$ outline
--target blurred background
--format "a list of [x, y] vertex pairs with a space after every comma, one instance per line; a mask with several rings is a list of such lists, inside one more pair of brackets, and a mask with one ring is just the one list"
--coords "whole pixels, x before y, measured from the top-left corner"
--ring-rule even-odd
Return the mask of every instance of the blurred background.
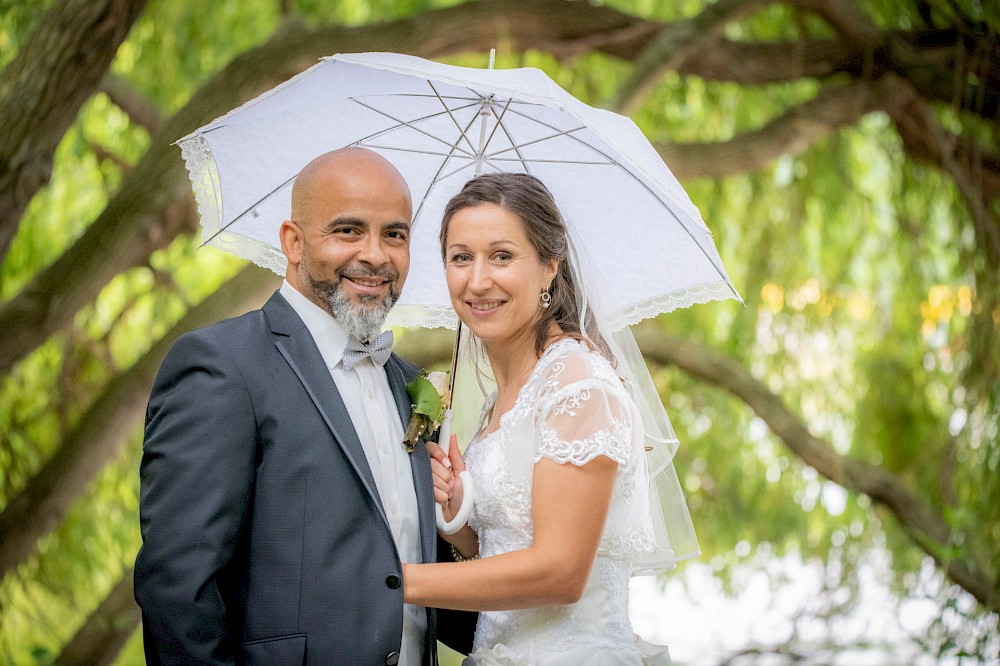
[[[333, 52], [394, 50], [468, 66], [486, 66], [489, 48], [497, 48], [496, 68], [538, 66], [583, 101], [627, 114], [642, 128], [699, 206], [746, 307], [730, 302], [697, 306], [643, 323], [635, 332], [682, 443], [677, 462], [704, 554], [665, 577], [633, 581], [632, 623], [645, 638], [670, 644], [677, 664], [996, 664], [1000, 658], [1000, 442], [1000, 4], [994, 0], [480, 0], [467, 2], [420, 0], [0, 0], [0, 664], [142, 664], [138, 610], [132, 598], [132, 566], [138, 547], [138, 470], [144, 409], [154, 374], [172, 340], [185, 331], [259, 306], [277, 285], [276, 276], [200, 244], [197, 210], [175, 140]], [[401, 331], [397, 350], [423, 366], [447, 363], [450, 337], [440, 332]]]

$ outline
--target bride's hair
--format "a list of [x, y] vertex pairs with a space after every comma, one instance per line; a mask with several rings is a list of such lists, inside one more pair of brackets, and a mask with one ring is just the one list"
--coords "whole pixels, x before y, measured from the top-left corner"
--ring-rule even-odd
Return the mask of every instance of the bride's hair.
[[550, 286], [551, 306], [542, 310], [535, 332], [535, 352], [540, 356], [548, 339], [552, 323], [556, 324], [565, 335], [585, 342], [614, 364], [614, 357], [607, 343], [598, 329], [596, 318], [589, 306], [581, 318], [579, 295], [568, 259], [569, 245], [565, 222], [550, 192], [538, 178], [527, 174], [502, 172], [482, 175], [466, 183], [462, 190], [449, 201], [444, 211], [440, 234], [442, 257], [447, 265], [446, 248], [448, 231], [451, 219], [461, 210], [485, 204], [493, 204], [517, 216], [521, 221], [526, 236], [543, 264], [555, 258], [558, 262], [557, 273]]

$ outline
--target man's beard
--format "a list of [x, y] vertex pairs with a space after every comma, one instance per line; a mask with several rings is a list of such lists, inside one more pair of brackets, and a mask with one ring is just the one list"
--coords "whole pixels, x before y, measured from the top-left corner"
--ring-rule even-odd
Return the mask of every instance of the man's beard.
[[[330, 280], [322, 280], [314, 277], [303, 256], [300, 269], [307, 285], [320, 300], [327, 304], [331, 313], [349, 335], [361, 341], [367, 341], [379, 333], [390, 310], [398, 299], [399, 292], [396, 286], [399, 275], [389, 269], [373, 272], [360, 269], [343, 269], [337, 272], [337, 278]], [[384, 279], [389, 281], [389, 290], [384, 298], [372, 295], [359, 295], [360, 304], [353, 304], [340, 286], [345, 277], [359, 278], [363, 277]]]

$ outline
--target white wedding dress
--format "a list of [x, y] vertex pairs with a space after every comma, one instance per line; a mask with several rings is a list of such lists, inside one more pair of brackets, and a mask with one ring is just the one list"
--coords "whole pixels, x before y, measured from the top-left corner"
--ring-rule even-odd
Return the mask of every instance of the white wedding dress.
[[[653, 549], [654, 539], [649, 507], [641, 419], [613, 368], [604, 358], [577, 340], [563, 339], [548, 347], [520, 392], [513, 408], [501, 418], [498, 430], [471, 443], [464, 458], [476, 486], [475, 506], [469, 522], [477, 533], [482, 558], [529, 547], [532, 543], [531, 494], [534, 465], [544, 457], [561, 464], [583, 465], [599, 456], [606, 456], [619, 464], [610, 510], [594, 565], [581, 599], [577, 603], [511, 611], [482, 612], [479, 617], [472, 654], [463, 664], [478, 666], [629, 666], [669, 664], [667, 649], [636, 639], [628, 617], [629, 585], [634, 557]], [[493, 398], [489, 399], [484, 414], [491, 408]]]

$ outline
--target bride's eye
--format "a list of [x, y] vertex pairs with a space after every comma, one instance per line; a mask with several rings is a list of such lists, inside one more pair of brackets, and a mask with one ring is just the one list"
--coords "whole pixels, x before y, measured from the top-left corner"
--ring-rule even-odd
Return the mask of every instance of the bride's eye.
[[504, 251], [500, 251], [494, 255], [494, 259], [502, 263], [507, 263], [513, 259], [513, 255], [509, 252]]
[[457, 263], [455, 264], [467, 263], [471, 258], [468, 253], [455, 253], [450, 259], [450, 263]]

